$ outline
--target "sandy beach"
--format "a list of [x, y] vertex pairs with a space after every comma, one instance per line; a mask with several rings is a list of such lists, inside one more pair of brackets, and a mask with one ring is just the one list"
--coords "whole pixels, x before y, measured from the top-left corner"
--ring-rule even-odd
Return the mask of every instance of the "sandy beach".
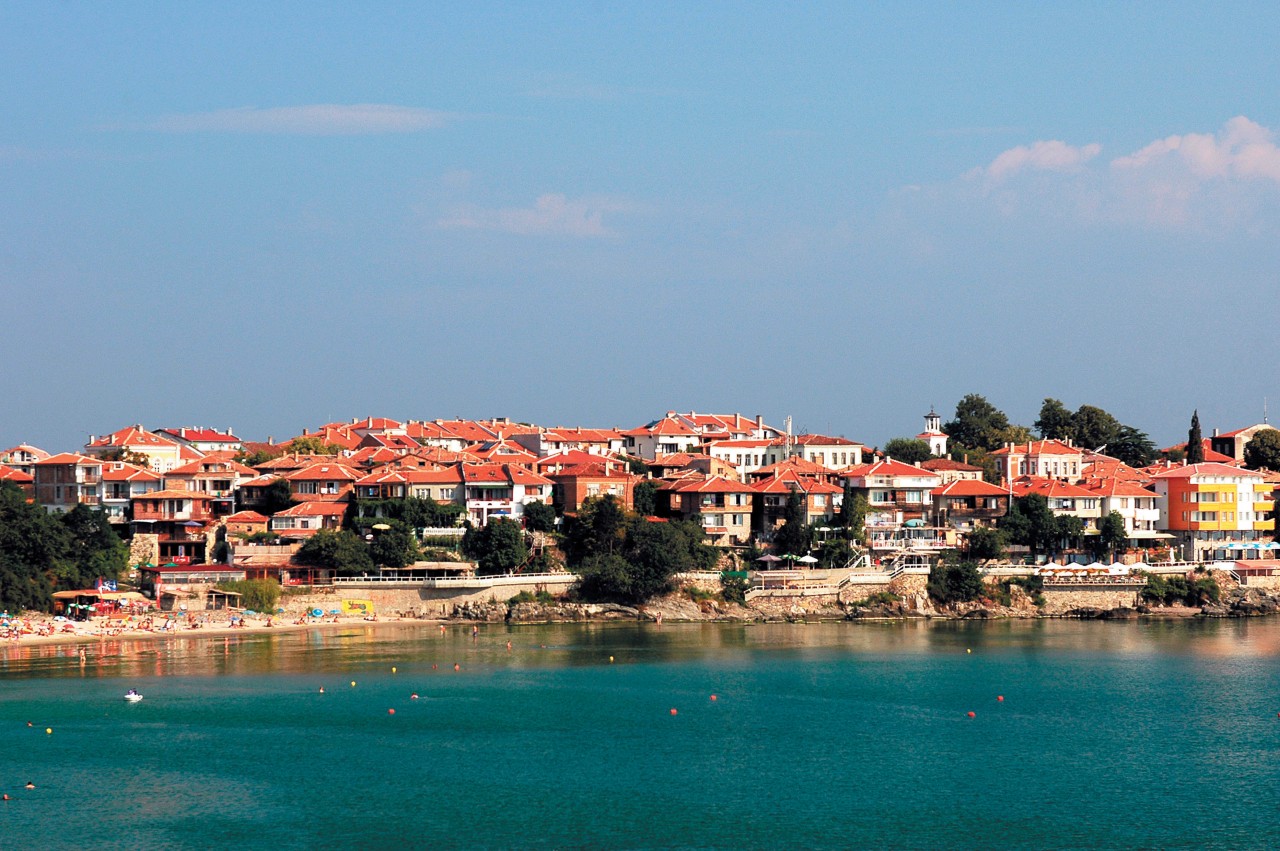
[[[243, 625], [233, 626], [229, 618], [222, 616], [217, 619], [191, 625], [185, 620], [171, 620], [172, 628], [164, 629], [165, 618], [156, 616], [136, 616], [126, 623], [115, 619], [97, 618], [82, 622], [57, 621], [46, 615], [19, 618], [33, 627], [52, 624], [54, 632], [42, 635], [35, 631], [0, 640], [0, 657], [7, 648], [89, 645], [106, 641], [187, 638], [217, 637], [322, 630], [328, 631], [348, 629], [354, 626], [376, 628], [412, 625], [445, 625], [453, 622], [438, 620], [379, 616], [375, 619], [343, 615], [301, 619], [272, 616], [268, 625], [268, 616], [243, 618]], [[74, 631], [61, 631], [63, 624], [72, 624]], [[149, 620], [153, 623], [149, 628], [142, 626]]]

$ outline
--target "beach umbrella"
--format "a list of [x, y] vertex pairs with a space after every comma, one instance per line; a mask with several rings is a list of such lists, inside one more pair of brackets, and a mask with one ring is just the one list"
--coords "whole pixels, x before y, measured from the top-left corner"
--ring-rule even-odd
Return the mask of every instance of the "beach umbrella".
[[780, 558], [771, 554], [767, 554], [755, 560], [759, 562], [776, 563], [782, 560]]
[[798, 557], [797, 561], [808, 564], [813, 564], [818, 562], [818, 559], [810, 555], [804, 555], [806, 556]]
[[389, 530], [392, 528], [389, 524], [381, 523], [376, 523], [378, 524], [373, 524], [371, 528], [380, 531]]

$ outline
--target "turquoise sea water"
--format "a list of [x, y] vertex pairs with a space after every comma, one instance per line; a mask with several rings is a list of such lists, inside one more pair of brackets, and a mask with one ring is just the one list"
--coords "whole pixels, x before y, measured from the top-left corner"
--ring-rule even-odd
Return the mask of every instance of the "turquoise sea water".
[[[1195, 623], [1091, 622], [483, 627], [474, 641], [468, 628], [419, 627], [94, 644], [83, 668], [72, 649], [0, 648], [0, 791], [0, 848], [191, 848], [1280, 848], [1280, 620]], [[138, 705], [121, 700], [129, 686], [147, 695]]]

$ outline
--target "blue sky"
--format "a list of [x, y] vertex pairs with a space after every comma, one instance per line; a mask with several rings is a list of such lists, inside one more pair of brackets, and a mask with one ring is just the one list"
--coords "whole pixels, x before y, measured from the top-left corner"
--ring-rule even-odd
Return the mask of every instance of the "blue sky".
[[1278, 13], [1272, 5], [1098, 4], [636, 4], [376, 4], [8, 4], [0, 14], [0, 292], [6, 305], [7, 403], [0, 407], [0, 446], [26, 441], [59, 451], [126, 424], [232, 426], [243, 438], [285, 437], [326, 421], [370, 414], [404, 418], [504, 416], [547, 424], [637, 425], [669, 409], [739, 411], [876, 444], [917, 431], [930, 404], [949, 416], [961, 395], [977, 391], [1027, 425], [1045, 396], [1101, 406], [1165, 444], [1182, 439], [1193, 407], [1208, 430], [1253, 424], [1276, 389], [1274, 339], [1280, 193]]

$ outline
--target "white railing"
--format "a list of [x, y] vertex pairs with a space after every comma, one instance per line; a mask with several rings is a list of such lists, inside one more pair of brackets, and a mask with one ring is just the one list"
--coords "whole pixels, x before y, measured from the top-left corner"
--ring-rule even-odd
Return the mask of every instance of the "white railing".
[[577, 575], [570, 573], [538, 573], [475, 577], [471, 576], [426, 578], [416, 577], [401, 577], [384, 575], [361, 577], [333, 577], [332, 582], [336, 585], [358, 586], [367, 585], [394, 585], [433, 588], [481, 588], [525, 585], [529, 584], [570, 585], [577, 581]]

